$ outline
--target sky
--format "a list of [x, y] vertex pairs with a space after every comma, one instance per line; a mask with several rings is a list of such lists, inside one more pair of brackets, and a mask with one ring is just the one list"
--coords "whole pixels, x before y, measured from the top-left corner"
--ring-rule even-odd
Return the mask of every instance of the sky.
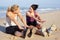
[[0, 0], [0, 6], [10, 6], [14, 4], [17, 4], [21, 7], [28, 7], [32, 4], [38, 4], [40, 8], [41, 7], [51, 7], [55, 8], [53, 7], [60, 8], [60, 0]]

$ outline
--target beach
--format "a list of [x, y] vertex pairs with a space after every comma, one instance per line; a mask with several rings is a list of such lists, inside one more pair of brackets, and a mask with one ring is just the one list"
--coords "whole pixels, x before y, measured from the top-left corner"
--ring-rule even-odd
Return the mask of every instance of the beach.
[[[24, 39], [20, 37], [18, 37], [8, 34], [5, 33], [5, 30], [6, 26], [5, 28], [6, 20], [5, 18], [0, 18], [0, 40], [60, 40], [60, 10], [54, 10], [56, 11], [52, 11], [43, 13], [40, 14], [41, 19], [45, 19], [47, 21], [41, 25], [44, 27], [48, 27], [47, 28], [51, 26], [52, 24], [56, 25], [57, 29], [57, 31], [53, 32], [51, 36], [47, 37], [44, 37], [40, 35], [36, 35], [34, 34], [36, 30], [34, 28], [32, 36], [30, 39], [27, 35], [25, 39]], [[23, 26], [23, 25], [19, 20], [20, 25]], [[24, 18], [26, 17], [24, 16], [23, 16]], [[29, 32], [28, 30], [27, 34]]]

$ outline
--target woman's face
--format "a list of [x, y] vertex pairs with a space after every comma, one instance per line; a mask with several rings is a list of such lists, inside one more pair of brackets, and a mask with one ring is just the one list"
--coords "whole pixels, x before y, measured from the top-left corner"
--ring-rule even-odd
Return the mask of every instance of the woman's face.
[[19, 7], [18, 9], [13, 12], [15, 13], [19, 13], [20, 11]]
[[31, 6], [29, 9], [30, 12], [33, 12], [33, 8]]

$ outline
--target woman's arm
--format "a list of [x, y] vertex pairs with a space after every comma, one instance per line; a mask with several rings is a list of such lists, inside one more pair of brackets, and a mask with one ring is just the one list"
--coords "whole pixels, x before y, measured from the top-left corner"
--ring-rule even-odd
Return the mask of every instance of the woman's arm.
[[35, 17], [36, 16], [31, 15], [28, 11], [26, 14], [26, 15], [33, 18], [37, 21], [39, 20]]
[[41, 20], [40, 14], [38, 13], [36, 13], [38, 19]]
[[20, 18], [23, 23], [25, 27], [28, 27], [26, 23], [26, 22], [21, 14], [22, 13], [18, 13], [19, 18]]
[[42, 20], [39, 13], [36, 13], [38, 19], [40, 20], [38, 21], [43, 23], [47, 20]]
[[19, 29], [23, 29], [20, 25], [16, 19], [15, 21], [13, 14], [12, 16], [11, 12], [8, 12], [7, 15], [10, 19], [11, 20], [17, 25]]

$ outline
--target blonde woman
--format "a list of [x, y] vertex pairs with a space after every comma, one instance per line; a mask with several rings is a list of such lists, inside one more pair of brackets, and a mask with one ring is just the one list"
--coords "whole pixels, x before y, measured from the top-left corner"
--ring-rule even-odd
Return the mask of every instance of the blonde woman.
[[[27, 27], [28, 27], [26, 23], [23, 18], [23, 16], [22, 16], [18, 5], [14, 5], [10, 7], [9, 7], [6, 14], [6, 18], [7, 24], [6, 23], [7, 28], [6, 29], [6, 33], [18, 36], [22, 36], [23, 35], [24, 38], [25, 36], [26, 31], [24, 31], [23, 31], [25, 27], [26, 28]], [[24, 25], [24, 28], [23, 27], [22, 28], [17, 20], [17, 16], [18, 16]], [[23, 33], [23, 32], [24, 32], [24, 36]]]

